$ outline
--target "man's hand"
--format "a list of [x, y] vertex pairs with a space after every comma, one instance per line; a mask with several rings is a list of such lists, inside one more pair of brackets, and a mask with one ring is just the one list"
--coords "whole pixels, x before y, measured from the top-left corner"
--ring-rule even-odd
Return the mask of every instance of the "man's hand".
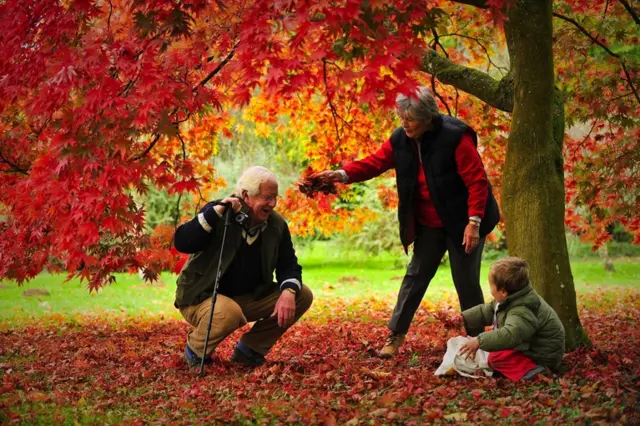
[[295, 303], [295, 294], [285, 290], [281, 294], [275, 306], [275, 308], [271, 316], [272, 317], [277, 316], [278, 324], [279, 327], [284, 328], [290, 326], [293, 322], [295, 315], [296, 304]]
[[[234, 212], [238, 213], [241, 209], [242, 205], [239, 199], [235, 197], [227, 197], [223, 199], [222, 199], [220, 203], [230, 204]], [[226, 206], [219, 204], [214, 207], [214, 208], [218, 213], [221, 217], [224, 214], [226, 207]]]
[[460, 347], [459, 352], [466, 360], [470, 354], [474, 359], [476, 353], [479, 348], [479, 342], [477, 337], [474, 337], [466, 342], [465, 344]]
[[478, 246], [480, 237], [479, 236], [479, 227], [480, 229], [479, 223], [470, 221], [465, 228], [463, 240], [462, 244], [465, 248], [465, 253], [469, 253]]

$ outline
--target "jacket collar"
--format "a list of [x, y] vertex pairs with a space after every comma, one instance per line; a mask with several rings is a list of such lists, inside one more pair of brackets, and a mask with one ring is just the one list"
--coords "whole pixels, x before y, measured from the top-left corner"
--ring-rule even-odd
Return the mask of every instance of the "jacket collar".
[[433, 128], [427, 131], [421, 136], [417, 142], [422, 145], [428, 144], [436, 138], [442, 127], [442, 117], [441, 115], [435, 118], [434, 118], [432, 122]]
[[507, 297], [504, 301], [500, 303], [499, 310], [501, 310], [509, 306], [515, 306], [523, 304], [527, 304], [529, 295], [534, 294], [534, 290], [532, 285], [529, 282], [527, 285], [518, 291], [507, 296]]

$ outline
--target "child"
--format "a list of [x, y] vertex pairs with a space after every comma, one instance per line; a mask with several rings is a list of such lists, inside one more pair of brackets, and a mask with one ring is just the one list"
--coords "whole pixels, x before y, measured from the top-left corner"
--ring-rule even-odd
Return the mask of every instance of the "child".
[[534, 290], [529, 280], [528, 265], [524, 260], [516, 257], [508, 257], [492, 264], [489, 274], [491, 293], [495, 300], [490, 303], [476, 306], [462, 313], [466, 329], [481, 327], [493, 324], [493, 329], [483, 333], [465, 343], [459, 350], [463, 356], [474, 356], [478, 348], [489, 352], [488, 362], [490, 367], [511, 380], [530, 379], [547, 368], [556, 371], [562, 361], [565, 345], [565, 331], [556, 313]]

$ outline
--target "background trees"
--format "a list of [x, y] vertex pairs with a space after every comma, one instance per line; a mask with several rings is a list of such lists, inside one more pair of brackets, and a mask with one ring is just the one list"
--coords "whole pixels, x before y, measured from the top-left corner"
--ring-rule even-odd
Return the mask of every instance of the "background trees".
[[[0, 5], [1, 38], [0, 101], [0, 202], [5, 219], [0, 226], [0, 277], [23, 281], [47, 267], [87, 278], [92, 289], [106, 282], [113, 271], [146, 268], [149, 276], [167, 265], [167, 258], [145, 231], [145, 210], [136, 194], [146, 194], [149, 187], [182, 195], [183, 212], [188, 214], [225, 184], [216, 173], [215, 158], [223, 135], [228, 139], [240, 124], [229, 109], [247, 107], [244, 119], [253, 121], [256, 135], [273, 128], [275, 144], [291, 151], [302, 168], [323, 169], [372, 151], [396, 124], [391, 109], [396, 93], [426, 83], [435, 89], [443, 110], [468, 122], [480, 132], [483, 158], [495, 186], [500, 190], [510, 251], [531, 261], [535, 285], [561, 313], [570, 331], [570, 347], [582, 341], [562, 222], [599, 244], [607, 240], [611, 224], [622, 224], [639, 239], [638, 175], [638, 12], [626, 1], [445, 1], [252, 1], [69, 1], [26, 1], [8, 1]], [[363, 223], [372, 213], [348, 204], [359, 196], [352, 190], [311, 200], [290, 189], [282, 205], [299, 234], [328, 232], [346, 224], [349, 217]], [[579, 124], [588, 129], [581, 136], [565, 137], [565, 127]], [[380, 188], [381, 198], [393, 205], [387, 189]]]

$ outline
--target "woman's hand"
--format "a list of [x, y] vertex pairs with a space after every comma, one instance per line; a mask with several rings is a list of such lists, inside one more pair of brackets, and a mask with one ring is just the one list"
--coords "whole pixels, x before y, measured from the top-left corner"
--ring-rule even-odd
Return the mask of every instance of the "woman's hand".
[[480, 237], [479, 235], [480, 223], [470, 220], [465, 229], [462, 244], [465, 248], [465, 253], [469, 254], [473, 250], [478, 246]]
[[327, 170], [321, 172], [315, 173], [309, 176], [310, 179], [319, 179], [328, 182], [342, 182], [343, 175], [337, 171]]

